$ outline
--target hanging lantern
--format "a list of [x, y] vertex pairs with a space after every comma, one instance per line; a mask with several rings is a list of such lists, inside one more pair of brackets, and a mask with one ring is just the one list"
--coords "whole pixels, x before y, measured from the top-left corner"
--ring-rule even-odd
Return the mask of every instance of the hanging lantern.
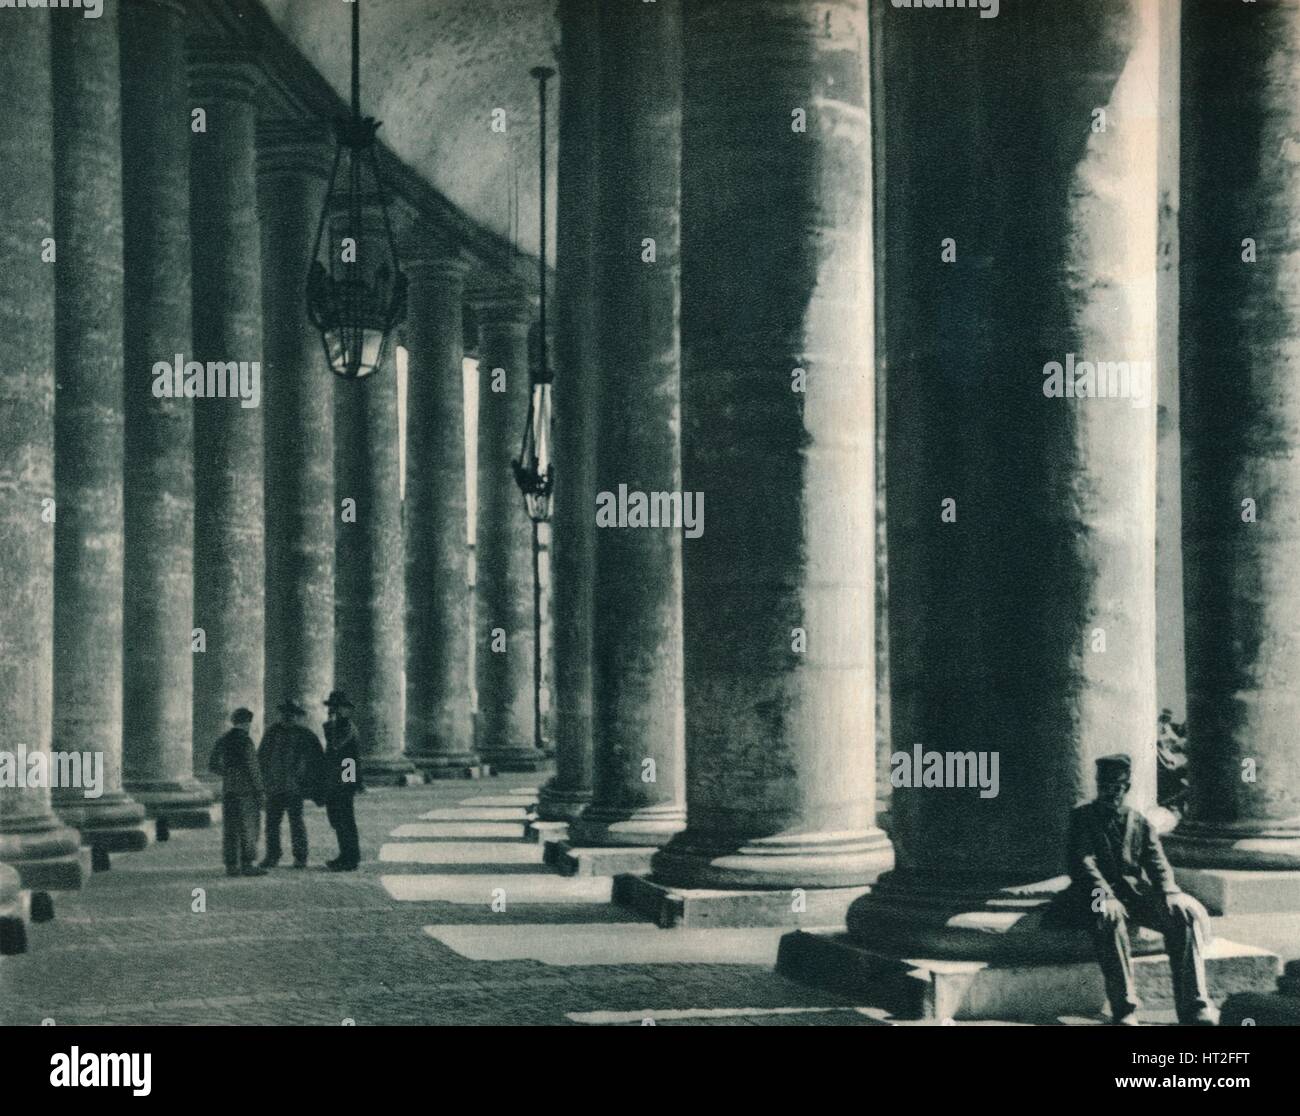
[[549, 368], [546, 310], [547, 264], [547, 189], [546, 82], [556, 71], [547, 67], [535, 67], [529, 74], [538, 81], [540, 125], [539, 150], [540, 177], [539, 310], [537, 360], [531, 382], [531, 392], [519, 457], [512, 463], [516, 482], [524, 498], [527, 514], [534, 524], [550, 521], [554, 473], [550, 455], [552, 374]]
[[320, 217], [306, 288], [308, 319], [320, 333], [327, 361], [334, 374], [347, 379], [364, 378], [383, 366], [394, 328], [405, 318], [407, 279], [400, 269], [388, 211], [388, 201], [376, 154], [376, 134], [380, 122], [360, 115], [359, 0], [352, 2], [351, 115], [335, 122], [336, 150], [326, 200]]

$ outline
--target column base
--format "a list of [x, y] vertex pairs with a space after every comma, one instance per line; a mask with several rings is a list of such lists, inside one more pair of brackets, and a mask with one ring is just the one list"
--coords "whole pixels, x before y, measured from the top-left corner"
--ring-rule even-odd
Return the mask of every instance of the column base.
[[[911, 958], [892, 950], [871, 949], [841, 933], [800, 930], [781, 938], [776, 969], [782, 976], [868, 1001], [869, 1006], [884, 1008], [901, 1020], [995, 1020], [1005, 1022], [1056, 1023], [1063, 1017], [1100, 1017], [1108, 1013], [1102, 972], [1094, 960], [992, 964], [988, 962]], [[1207, 946], [1205, 960], [1210, 995], [1217, 1002], [1234, 993], [1272, 989], [1279, 966], [1278, 957], [1264, 950], [1219, 939]], [[1147, 1010], [1175, 1007], [1166, 955], [1147, 949], [1133, 960], [1138, 995]], [[1082, 947], [1091, 948], [1087, 933], [1074, 931]], [[1155, 939], [1159, 950], [1159, 937], [1143, 930], [1136, 938]]]
[[618, 875], [614, 879], [612, 901], [652, 921], [661, 928], [746, 928], [792, 926], [834, 926], [843, 924], [850, 904], [868, 891], [864, 887], [746, 890], [719, 890], [675, 888], [638, 875]]
[[191, 780], [171, 782], [128, 782], [125, 787], [126, 792], [145, 808], [147, 817], [164, 821], [169, 828], [192, 829], [211, 827], [214, 817], [215, 790], [191, 778]]
[[538, 808], [539, 820], [551, 822], [572, 822], [592, 802], [592, 792], [590, 788], [580, 789], [565, 789], [554, 786], [555, 779], [553, 778], [540, 788], [538, 796]]
[[893, 845], [882, 831], [874, 827], [856, 832], [779, 835], [751, 840], [728, 840], [688, 829], [674, 837], [655, 857], [653, 869], [655, 882], [686, 889], [759, 890], [767, 889], [859, 887], [873, 882], [894, 865]]
[[359, 768], [363, 782], [378, 786], [405, 786], [416, 770], [410, 761], [402, 757], [386, 758], [361, 756]]
[[27, 951], [26, 919], [24, 915], [20, 879], [16, 871], [10, 867], [0, 864], [0, 956], [20, 954]]
[[589, 806], [569, 825], [572, 844], [586, 847], [661, 847], [686, 827], [685, 809], [683, 805], [667, 804], [636, 808], [619, 809]]
[[525, 826], [524, 837], [525, 841], [538, 844], [557, 844], [568, 840], [569, 833], [569, 823], [561, 821], [547, 821], [539, 819], [534, 819]]
[[549, 841], [544, 845], [543, 862], [565, 877], [611, 877], [623, 874], [643, 874], [649, 872], [651, 859], [656, 850], [654, 846], [581, 847], [567, 840]]
[[80, 797], [64, 799], [55, 796], [53, 807], [63, 821], [80, 831], [82, 845], [107, 852], [120, 851], [139, 851], [149, 846], [151, 839], [145, 824], [145, 808], [123, 793], [118, 792], [92, 800]]
[[1176, 830], [1163, 839], [1164, 848], [1171, 862], [1177, 867], [1253, 870], [1300, 870], [1300, 827], [1295, 822], [1259, 823], [1236, 825], [1202, 823], [1183, 821]]
[[545, 769], [551, 762], [540, 749], [530, 746], [521, 746], [499, 749], [480, 749], [481, 762], [490, 768], [493, 773], [533, 772]]
[[480, 756], [472, 751], [428, 754], [407, 754], [407, 758], [416, 768], [426, 780], [443, 779], [475, 779], [482, 776]]
[[91, 873], [91, 851], [81, 847], [80, 834], [51, 815], [22, 822], [0, 831], [0, 859], [17, 873], [22, 888], [30, 890], [78, 890]]

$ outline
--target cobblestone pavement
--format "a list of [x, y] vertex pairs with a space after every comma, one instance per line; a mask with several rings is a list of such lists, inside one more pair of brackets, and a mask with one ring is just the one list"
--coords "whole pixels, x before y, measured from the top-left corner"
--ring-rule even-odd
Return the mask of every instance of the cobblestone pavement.
[[434, 810], [483, 814], [485, 807], [459, 806], [468, 799], [507, 795], [546, 776], [516, 775], [477, 781], [444, 781], [421, 787], [372, 789], [356, 800], [365, 862], [357, 874], [331, 874], [322, 865], [337, 852], [322, 809], [307, 807], [312, 866], [305, 873], [280, 866], [265, 878], [227, 878], [220, 860], [220, 829], [173, 832], [170, 840], [134, 854], [114, 854], [111, 871], [94, 875], [80, 893], [55, 893], [56, 920], [29, 927], [30, 947], [25, 955], [0, 958], [0, 1024], [34, 1025], [51, 1018], [56, 1025], [339, 1024], [351, 1018], [357, 1025], [449, 1024], [638, 1025], [652, 1013], [656, 1025], [874, 1024], [843, 997], [787, 981], [765, 964], [674, 963], [546, 964], [531, 960], [472, 961], [433, 937], [439, 928], [485, 926], [519, 925], [522, 934], [565, 934], [566, 927], [600, 925], [644, 938], [635, 916], [604, 901], [507, 904], [505, 911], [493, 911], [489, 893], [479, 902], [420, 902], [395, 900], [381, 878], [425, 874], [498, 878], [505, 896], [521, 874], [551, 874], [542, 864], [490, 863], [434, 863], [378, 862], [380, 846], [397, 844], [391, 833]]

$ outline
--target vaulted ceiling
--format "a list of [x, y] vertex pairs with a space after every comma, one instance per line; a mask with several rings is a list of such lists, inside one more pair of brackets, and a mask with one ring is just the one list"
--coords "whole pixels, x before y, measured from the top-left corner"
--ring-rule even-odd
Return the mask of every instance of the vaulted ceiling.
[[[527, 71], [540, 64], [555, 68], [559, 34], [554, 0], [361, 0], [362, 111], [384, 122], [380, 135], [390, 148], [469, 216], [501, 235], [512, 236], [524, 252], [538, 250], [538, 87]], [[349, 96], [350, 8], [338, 0], [260, 0], [272, 19], [344, 99]], [[550, 151], [552, 254], [558, 81], [549, 82], [548, 147]], [[492, 131], [493, 109], [505, 108], [506, 132]]]

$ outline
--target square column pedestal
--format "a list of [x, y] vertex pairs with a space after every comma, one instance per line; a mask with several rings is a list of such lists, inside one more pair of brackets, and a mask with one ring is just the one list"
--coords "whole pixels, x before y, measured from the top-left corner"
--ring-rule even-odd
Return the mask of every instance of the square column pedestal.
[[843, 924], [851, 903], [869, 891], [868, 887], [762, 889], [738, 890], [683, 888], [662, 884], [638, 875], [624, 874], [615, 877], [612, 896], [613, 901], [649, 919], [662, 928], [739, 928], [797, 926], [823, 927]]
[[1218, 915], [1259, 914], [1279, 914], [1300, 912], [1300, 870], [1250, 870], [1175, 866], [1175, 876], [1182, 889], [1202, 902], [1210, 913]]
[[[870, 1006], [885, 1008], [901, 1020], [994, 1020], [1003, 1022], [1056, 1023], [1063, 1017], [1102, 1017], [1108, 1014], [1101, 970], [1095, 962], [1085, 960], [1054, 962], [1000, 962], [905, 958], [865, 948], [840, 931], [828, 930], [798, 931], [781, 938], [776, 971], [790, 978], [856, 997], [865, 997]], [[1217, 1004], [1236, 994], [1266, 992], [1275, 989], [1281, 964], [1276, 954], [1218, 938], [1206, 948], [1205, 961], [1210, 994]], [[1159, 936], [1144, 930], [1134, 937], [1134, 972], [1144, 1011], [1173, 1011], [1174, 1003], [1168, 958], [1164, 953], [1136, 954], [1159, 943]], [[1079, 933], [1080, 954], [1090, 949], [1086, 934]]]

